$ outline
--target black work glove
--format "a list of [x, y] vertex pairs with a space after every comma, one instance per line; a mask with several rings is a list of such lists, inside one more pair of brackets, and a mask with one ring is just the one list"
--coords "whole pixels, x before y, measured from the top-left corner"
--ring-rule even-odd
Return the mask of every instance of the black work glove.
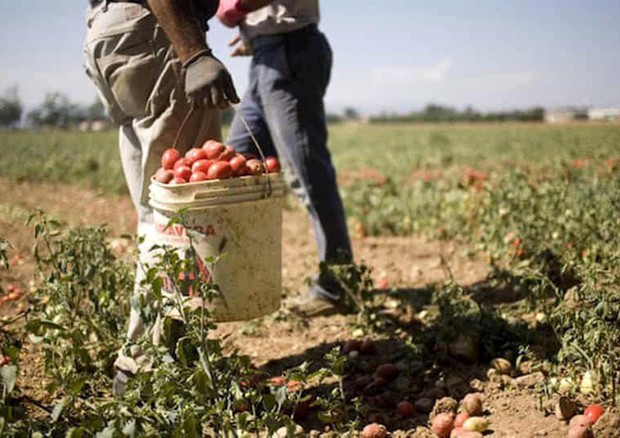
[[237, 94], [231, 77], [224, 65], [218, 59], [213, 56], [211, 51], [207, 49], [193, 56], [183, 64], [186, 71], [185, 82], [185, 91], [187, 96], [197, 105], [205, 105], [211, 108], [219, 108], [224, 109], [231, 103], [238, 103], [240, 100]]

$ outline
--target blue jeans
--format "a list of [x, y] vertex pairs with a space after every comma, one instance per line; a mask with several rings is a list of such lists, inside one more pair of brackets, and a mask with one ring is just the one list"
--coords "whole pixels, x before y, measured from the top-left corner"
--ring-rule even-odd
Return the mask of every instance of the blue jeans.
[[[277, 156], [285, 170], [290, 187], [307, 208], [312, 221], [320, 260], [331, 264], [351, 257], [352, 253], [343, 206], [338, 190], [335, 172], [327, 145], [327, 129], [323, 99], [330, 77], [332, 62], [332, 52], [325, 37], [314, 25], [285, 34], [255, 37], [252, 41], [253, 57], [251, 64], [249, 88], [241, 102], [239, 108], [266, 155]], [[252, 140], [239, 117], [235, 115], [227, 142], [241, 153], [256, 153]]]

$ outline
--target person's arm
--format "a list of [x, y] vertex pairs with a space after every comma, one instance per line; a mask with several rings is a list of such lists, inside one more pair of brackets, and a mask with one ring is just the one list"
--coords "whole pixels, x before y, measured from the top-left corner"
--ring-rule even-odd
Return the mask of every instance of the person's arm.
[[193, 0], [148, 0], [148, 4], [156, 18], [166, 34], [186, 71], [185, 84], [185, 90], [188, 97], [198, 104], [205, 104], [210, 107], [226, 107], [230, 101], [236, 104], [239, 100], [230, 75], [222, 63], [214, 57], [211, 51], [208, 47], [193, 5]]
[[193, 0], [147, 0], [150, 8], [165, 32], [180, 60], [184, 63], [194, 55], [199, 52], [208, 49], [204, 35], [201, 29], [199, 21], [193, 6]]
[[274, 0], [220, 0], [217, 16], [224, 25], [228, 27], [235, 27], [244, 19], [247, 14], [262, 8], [272, 3]]

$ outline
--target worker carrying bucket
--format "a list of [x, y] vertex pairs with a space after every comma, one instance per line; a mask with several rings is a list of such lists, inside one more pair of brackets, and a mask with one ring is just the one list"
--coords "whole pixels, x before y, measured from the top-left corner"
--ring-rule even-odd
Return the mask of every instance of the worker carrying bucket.
[[[169, 187], [151, 179], [159, 167], [162, 154], [175, 143], [180, 156], [209, 139], [220, 140], [220, 110], [239, 101], [230, 74], [205, 43], [206, 20], [217, 10], [218, 18], [228, 27], [240, 26], [241, 40], [232, 55], [252, 54], [251, 86], [237, 110], [228, 141], [237, 153], [258, 155], [255, 145], [258, 138], [266, 154], [280, 158], [293, 192], [302, 200], [311, 217], [320, 261], [327, 265], [351, 261], [352, 255], [345, 217], [327, 144], [327, 132], [323, 99], [329, 80], [331, 68], [331, 50], [325, 36], [318, 30], [319, 0], [128, 0], [91, 0], [87, 18], [88, 29], [85, 47], [87, 73], [93, 81], [108, 113], [120, 127], [120, 150], [123, 167], [131, 196], [138, 213], [138, 235], [161, 242], [172, 242], [176, 237], [162, 225], [182, 204], [191, 222], [189, 226], [204, 231], [196, 243], [199, 254], [226, 254], [212, 273], [222, 290], [222, 302], [216, 305], [216, 317], [221, 320], [253, 318], [277, 308], [280, 291], [280, 238], [282, 182], [274, 175], [219, 182], [209, 180], [203, 184]], [[291, 307], [309, 315], [338, 308], [344, 294], [336, 281], [322, 269], [313, 279], [309, 293]], [[134, 342], [145, 333], [135, 303], [131, 313], [126, 345], [115, 364], [119, 372], [115, 381], [116, 393], [122, 392], [127, 379], [141, 367], [143, 356]], [[260, 299], [241, 302], [229, 297], [234, 292], [251, 295], [246, 279], [254, 286], [259, 273], [265, 283], [252, 290], [260, 292]], [[141, 247], [140, 255], [146, 262], [150, 257], [146, 241]], [[240, 233], [246, 241], [242, 248], [230, 230]], [[138, 268], [136, 277], [137, 293], [144, 273]]]
[[[149, 234], [153, 227], [155, 214], [149, 203], [149, 188], [151, 176], [158, 170], [163, 152], [171, 147], [186, 115], [192, 113], [178, 139], [179, 151], [183, 155], [191, 146], [202, 145], [207, 139], [221, 139], [220, 109], [239, 101], [230, 75], [223, 64], [213, 54], [206, 43], [207, 21], [218, 8], [218, 0], [90, 0], [87, 16], [87, 30], [84, 50], [86, 72], [96, 86], [100, 98], [108, 114], [119, 127], [119, 146], [122, 165], [131, 197], [138, 214], [138, 235]], [[146, 359], [136, 344], [145, 331], [138, 307], [138, 300], [133, 300], [127, 336], [127, 344], [120, 353], [115, 365], [118, 371], [114, 384], [114, 392], [123, 393], [127, 378], [136, 373]], [[142, 269], [136, 269], [135, 295], [140, 294], [140, 284], [144, 276]]]

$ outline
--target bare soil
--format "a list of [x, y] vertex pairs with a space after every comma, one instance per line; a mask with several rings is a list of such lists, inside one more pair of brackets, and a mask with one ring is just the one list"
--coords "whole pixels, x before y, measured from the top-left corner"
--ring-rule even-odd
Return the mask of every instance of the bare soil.
[[[112, 238], [135, 231], [135, 213], [128, 196], [102, 196], [95, 191], [60, 185], [15, 182], [0, 178], [0, 235], [8, 239], [14, 248], [12, 268], [8, 273], [0, 272], [0, 284], [15, 283], [24, 291], [28, 291], [33, 272], [31, 252], [32, 231], [22, 225], [29, 212], [39, 208], [71, 225], [94, 225], [107, 224]], [[488, 274], [485, 262], [466, 256], [467, 249], [450, 242], [440, 241], [429, 241], [419, 237], [368, 237], [353, 239], [356, 260], [372, 268], [374, 279], [406, 293], [414, 294], [432, 284], [445, 281], [449, 274], [464, 286], [483, 282]], [[288, 311], [286, 305], [276, 314], [256, 321], [222, 324], [218, 329], [228, 346], [249, 355], [257, 366], [266, 366], [273, 370], [300, 363], [306, 360], [319, 360], [326, 351], [352, 337], [348, 317], [341, 315], [308, 319], [297, 316]], [[567, 427], [552, 416], [546, 416], [536, 408], [536, 396], [531, 389], [507, 391], [483, 381], [481, 386], [492, 429], [489, 436], [506, 437], [566, 437]], [[315, 272], [317, 261], [314, 242], [307, 216], [299, 207], [284, 211], [283, 250], [283, 276], [285, 299], [302, 293], [305, 287], [305, 279]], [[24, 374], [19, 385], [34, 398], [43, 399], [43, 380], [40, 360], [33, 353], [22, 363]], [[27, 306], [27, 299], [23, 298], [0, 310], [1, 315], [10, 315]], [[388, 353], [390, 342], [379, 343], [379, 355]], [[484, 369], [474, 371], [468, 370], [467, 375], [484, 375]], [[426, 415], [413, 420], [412, 425], [426, 422]]]

